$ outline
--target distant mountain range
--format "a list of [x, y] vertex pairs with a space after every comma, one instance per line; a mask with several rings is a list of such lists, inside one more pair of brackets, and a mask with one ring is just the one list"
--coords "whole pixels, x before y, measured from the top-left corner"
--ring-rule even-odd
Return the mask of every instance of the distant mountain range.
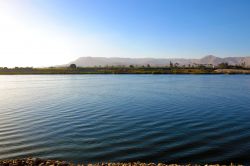
[[148, 64], [151, 66], [169, 66], [170, 62], [170, 60], [173, 64], [178, 63], [178, 65], [182, 66], [183, 65], [195, 65], [202, 64], [206, 65], [210, 64], [215, 66], [221, 63], [226, 62], [232, 65], [240, 65], [244, 62], [246, 66], [250, 66], [250, 57], [232, 57], [220, 58], [212, 55], [208, 55], [200, 59], [185, 59], [181, 58], [171, 59], [166, 59], [146, 58], [119, 58], [111, 57], [113, 58], [101, 57], [81, 57], [73, 61], [66, 65], [73, 64], [75, 64], [80, 67], [84, 67], [105, 66], [127, 66], [131, 65], [138, 66], [147, 66]]

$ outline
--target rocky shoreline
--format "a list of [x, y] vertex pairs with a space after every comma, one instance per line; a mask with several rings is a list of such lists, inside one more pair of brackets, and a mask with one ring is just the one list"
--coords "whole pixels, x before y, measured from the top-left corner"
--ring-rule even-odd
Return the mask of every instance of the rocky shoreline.
[[[191, 166], [195, 165], [196, 166], [200, 166], [200, 164], [176, 164], [152, 163], [133, 162], [123, 163], [100, 163], [88, 164], [90, 163], [82, 164], [74, 164], [69, 162], [57, 160], [49, 160], [37, 158], [26, 158], [22, 159], [16, 159], [4, 160], [0, 160], [0, 166], [75, 166], [73, 165], [80, 166]], [[220, 166], [220, 164], [206, 164], [203, 166]], [[231, 162], [230, 166], [243, 166], [239, 164], [232, 164]]]

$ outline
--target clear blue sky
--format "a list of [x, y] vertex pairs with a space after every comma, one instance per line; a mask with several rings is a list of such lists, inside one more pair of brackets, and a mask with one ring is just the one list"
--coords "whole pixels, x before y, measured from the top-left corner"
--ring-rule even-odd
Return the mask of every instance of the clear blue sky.
[[[0, 0], [2, 7], [6, 10], [2, 14], [7, 15], [13, 19], [18, 30], [12, 27], [12, 31], [24, 34], [14, 41], [20, 41], [13, 44], [10, 40], [11, 46], [2, 41], [8, 47], [0, 56], [8, 55], [14, 57], [19, 51], [9, 53], [8, 51], [12, 49], [18, 50], [15, 45], [22, 43], [23, 38], [29, 37], [23, 46], [28, 48], [20, 50], [22, 56], [27, 57], [26, 52], [33, 58], [32, 63], [40, 58], [38, 64], [47, 62], [47, 59], [54, 57], [50, 62], [52, 63], [68, 61], [80, 56], [134, 57], [175, 58], [199, 58], [211, 54], [221, 57], [230, 56], [250, 56], [250, 0], [21, 0], [10, 0], [6, 2]], [[6, 27], [6, 21], [0, 21], [4, 23]], [[59, 48], [63, 48], [61, 52]], [[23, 28], [23, 31], [18, 31]]]

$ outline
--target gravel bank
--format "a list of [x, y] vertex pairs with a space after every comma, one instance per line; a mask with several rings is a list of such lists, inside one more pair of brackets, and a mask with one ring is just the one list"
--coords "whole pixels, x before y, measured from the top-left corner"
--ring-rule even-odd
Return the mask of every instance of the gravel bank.
[[[169, 164], [157, 163], [159, 164], [151, 163], [132, 162], [126, 163], [104, 163], [86, 164], [73, 164], [65, 161], [53, 160], [48, 160], [37, 158], [27, 158], [23, 159], [19, 159], [5, 160], [0, 160], [0, 166], [75, 166], [73, 165], [80, 166], [191, 166], [195, 164], [178, 165], [180, 164]], [[208, 164], [204, 166], [221, 166], [218, 164], [214, 164], [212, 165]], [[240, 165], [234, 164], [230, 164], [230, 166], [242, 166]], [[198, 164], [194, 166], [201, 166]]]

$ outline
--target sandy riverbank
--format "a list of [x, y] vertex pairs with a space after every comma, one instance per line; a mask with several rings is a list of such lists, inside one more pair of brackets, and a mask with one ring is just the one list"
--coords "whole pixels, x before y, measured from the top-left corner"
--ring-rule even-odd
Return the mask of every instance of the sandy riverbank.
[[250, 70], [235, 69], [218, 69], [214, 71], [215, 73], [226, 74], [250, 74]]

